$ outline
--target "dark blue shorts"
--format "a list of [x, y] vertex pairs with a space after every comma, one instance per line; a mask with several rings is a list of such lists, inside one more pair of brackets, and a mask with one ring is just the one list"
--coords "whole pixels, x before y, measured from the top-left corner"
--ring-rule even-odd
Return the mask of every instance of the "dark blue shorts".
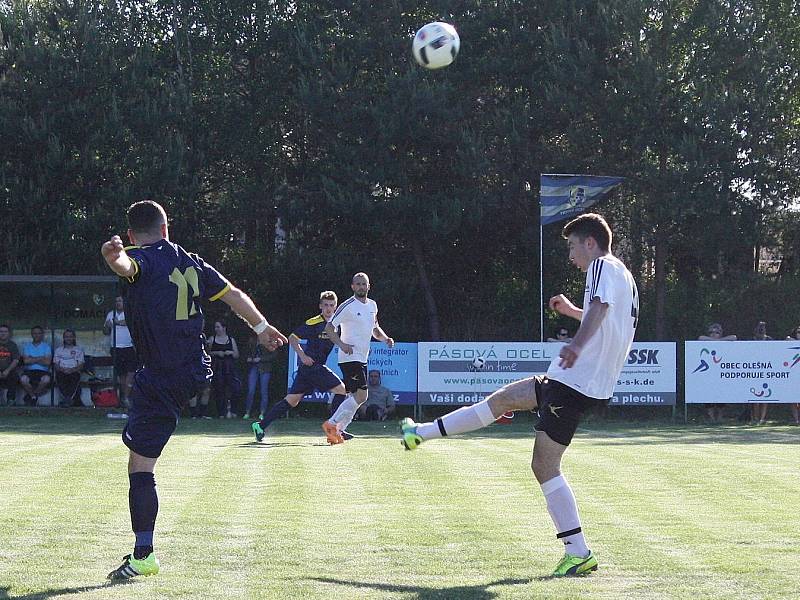
[[288, 393], [291, 394], [301, 394], [305, 395], [311, 393], [316, 390], [322, 392], [326, 392], [336, 387], [342, 383], [341, 379], [325, 365], [315, 364], [309, 367], [301, 365], [298, 370], [294, 381]]
[[128, 420], [122, 434], [123, 443], [134, 452], [147, 458], [158, 458], [169, 439], [175, 430], [181, 410], [188, 400], [196, 394], [202, 383], [189, 373], [179, 375], [173, 374], [166, 375], [143, 368], [135, 374], [129, 399], [131, 406], [128, 412]]

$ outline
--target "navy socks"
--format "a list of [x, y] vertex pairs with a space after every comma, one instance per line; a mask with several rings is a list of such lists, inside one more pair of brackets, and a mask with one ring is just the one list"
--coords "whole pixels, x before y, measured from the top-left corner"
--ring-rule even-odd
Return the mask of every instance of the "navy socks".
[[134, 553], [134, 558], [139, 559], [146, 558], [153, 550], [153, 537], [154, 527], [158, 510], [158, 501], [154, 473], [144, 472], [129, 473], [130, 486], [129, 491], [129, 501], [132, 529], [136, 537]]
[[283, 399], [272, 406], [272, 407], [260, 422], [262, 429], [266, 430], [269, 425], [276, 420], [287, 414], [291, 406], [285, 399]]

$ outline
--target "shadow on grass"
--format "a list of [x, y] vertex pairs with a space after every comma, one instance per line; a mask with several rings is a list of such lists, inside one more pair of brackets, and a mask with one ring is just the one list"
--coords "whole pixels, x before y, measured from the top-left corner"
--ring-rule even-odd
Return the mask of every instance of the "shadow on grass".
[[[330, 445], [326, 442], [309, 442], [305, 443], [289, 442], [281, 443], [283, 442], [249, 442], [245, 443], [237, 444], [233, 447], [243, 448], [247, 448], [259, 450], [267, 450], [276, 448], [293, 447], [326, 447]], [[226, 443], [225, 447], [230, 447], [230, 445]]]
[[127, 581], [119, 581], [117, 582], [108, 582], [86, 586], [79, 586], [63, 588], [54, 588], [22, 595], [10, 595], [8, 587], [0, 587], [0, 600], [45, 600], [49, 598], [55, 598], [59, 596], [88, 592], [108, 587], [124, 585], [129, 585], [133, 582]]
[[495, 587], [525, 585], [531, 582], [531, 579], [504, 579], [481, 585], [467, 586], [459, 586], [439, 588], [409, 585], [387, 584], [352, 581], [328, 578], [311, 578], [312, 581], [350, 587], [357, 589], [370, 589], [379, 591], [401, 593], [413, 593], [415, 600], [449, 599], [470, 600], [490, 600], [499, 596], [489, 588]]
[[[743, 445], [800, 442], [800, 427], [776, 424], [762, 426], [677, 424], [656, 422], [646, 424], [634, 423], [607, 422], [591, 419], [578, 429], [577, 441], [590, 441], [593, 445], [628, 445], [707, 444], [711, 443]], [[125, 425], [125, 420], [110, 420], [91, 410], [76, 416], [60, 409], [42, 409], [34, 414], [21, 415], [0, 408], [0, 431], [7, 433], [30, 433], [42, 435], [119, 435]], [[267, 447], [327, 445], [319, 440], [324, 436], [319, 428], [321, 418], [293, 418], [278, 420], [270, 429]], [[240, 420], [196, 420], [183, 418], [179, 424], [174, 436], [207, 436], [241, 438], [240, 447], [251, 447], [244, 440], [252, 437], [248, 422]], [[532, 445], [534, 435], [532, 421], [525, 420], [511, 425], [494, 425], [453, 439], [467, 440], [496, 439], [529, 439]], [[395, 423], [365, 422], [357, 421], [349, 429], [358, 439], [369, 440], [383, 439], [394, 440], [399, 437], [400, 429]], [[306, 444], [294, 442], [284, 444], [279, 441], [284, 435], [315, 439]]]

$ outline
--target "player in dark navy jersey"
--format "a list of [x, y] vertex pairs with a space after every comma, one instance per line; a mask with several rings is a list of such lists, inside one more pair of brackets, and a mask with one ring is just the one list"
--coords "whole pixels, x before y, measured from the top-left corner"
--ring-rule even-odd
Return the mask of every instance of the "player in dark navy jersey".
[[211, 301], [222, 300], [258, 334], [260, 343], [273, 350], [288, 340], [266, 320], [246, 294], [232, 285], [224, 276], [198, 256], [169, 241], [167, 217], [163, 208], [155, 202], [145, 201], [132, 204], [128, 210], [128, 236], [133, 246], [124, 249], [120, 236], [114, 236], [102, 246], [101, 252], [111, 270], [124, 279], [126, 287], [126, 320], [143, 366], [135, 375], [130, 398], [131, 405], [122, 438], [129, 451], [129, 503], [133, 530], [136, 537], [134, 552], [123, 559], [122, 565], [107, 575], [109, 579], [128, 579], [135, 576], [156, 574], [160, 568], [153, 551], [153, 533], [158, 507], [154, 470], [158, 457], [175, 429], [182, 407], [211, 376], [210, 359], [204, 348], [204, 321], [199, 299]]
[[[336, 311], [338, 300], [334, 291], [325, 291], [320, 294], [320, 314], [309, 319], [289, 336], [289, 342], [295, 350], [301, 363], [291, 388], [285, 398], [273, 406], [260, 422], [253, 422], [252, 429], [258, 442], [262, 441], [268, 426], [275, 420], [286, 414], [290, 408], [297, 406], [304, 396], [316, 390], [334, 393], [334, 402], [344, 400], [346, 392], [342, 380], [325, 365], [327, 359], [334, 345], [325, 331], [328, 322]], [[308, 340], [304, 349], [299, 343], [301, 339]]]

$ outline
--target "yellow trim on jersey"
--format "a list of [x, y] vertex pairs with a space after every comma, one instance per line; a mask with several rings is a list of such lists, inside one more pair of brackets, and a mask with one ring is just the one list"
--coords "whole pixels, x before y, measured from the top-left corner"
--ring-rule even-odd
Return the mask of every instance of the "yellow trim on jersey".
[[134, 249], [139, 249], [142, 247], [139, 245], [132, 245], [124, 247], [125, 252], [126, 251]]
[[140, 268], [138, 262], [138, 261], [133, 258], [130, 259], [134, 267], [134, 274], [129, 277], [125, 279], [130, 283], [134, 283], [136, 279], [140, 272]]
[[315, 325], [319, 324], [324, 321], [324, 319], [321, 314], [311, 318], [307, 320], [306, 320], [305, 324], [308, 325]]
[[215, 301], [221, 298], [228, 292], [232, 289], [229, 283], [225, 287], [216, 294], [209, 298], [209, 301]]

